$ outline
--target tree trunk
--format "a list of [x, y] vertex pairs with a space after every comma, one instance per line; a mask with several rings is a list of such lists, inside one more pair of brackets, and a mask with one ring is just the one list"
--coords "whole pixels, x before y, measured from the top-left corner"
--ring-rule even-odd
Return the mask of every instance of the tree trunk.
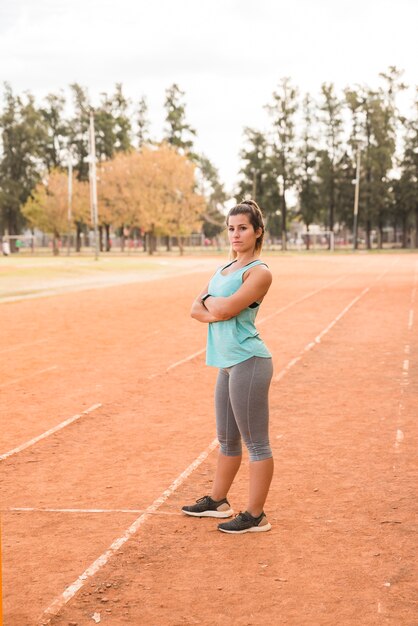
[[156, 240], [155, 233], [154, 224], [151, 224], [151, 229], [148, 233], [148, 255], [152, 255], [156, 249]]
[[415, 248], [418, 248], [418, 203], [415, 207]]
[[[335, 187], [334, 172], [333, 170], [331, 179], [330, 198], [329, 221], [329, 232], [333, 232], [334, 228], [335, 212]], [[329, 238], [328, 249], [331, 250], [331, 244], [332, 246], [331, 238], [331, 234]]]
[[371, 222], [369, 218], [366, 222], [366, 246], [368, 250], [370, 250], [372, 246], [371, 245]]
[[282, 250], [285, 251], [287, 250], [287, 236], [286, 217], [287, 209], [285, 195], [285, 190], [283, 190], [282, 203]]
[[169, 252], [171, 251], [171, 237], [168, 235], [166, 238], [166, 251]]
[[383, 223], [381, 219], [379, 219], [378, 230], [378, 249], [382, 249], [383, 247]]
[[98, 229], [99, 231], [99, 251], [102, 252], [103, 252], [103, 227], [101, 224]]
[[82, 245], [81, 242], [81, 233], [82, 231], [80, 222], [76, 222], [76, 252], [80, 252], [81, 250]]
[[184, 238], [181, 234], [178, 238], [179, 252], [181, 257], [184, 253]]
[[110, 252], [111, 250], [110, 230], [110, 224], [105, 224], [105, 238], [106, 252]]
[[407, 248], [408, 231], [407, 226], [407, 216], [405, 213], [402, 218], [402, 249]]
[[52, 240], [53, 246], [52, 250], [54, 256], [58, 256], [60, 251], [59, 250], [58, 241], [59, 237], [60, 236], [55, 233], [53, 235], [53, 242]]
[[[6, 234], [12, 237], [17, 235], [17, 227], [16, 218], [14, 212], [10, 213], [7, 220], [7, 225]], [[16, 239], [13, 238], [9, 239], [8, 238], [10, 250], [11, 254], [16, 252]]]
[[309, 228], [309, 224], [307, 224], [306, 227], [307, 232], [306, 241], [306, 250], [309, 251], [310, 249], [310, 237]]

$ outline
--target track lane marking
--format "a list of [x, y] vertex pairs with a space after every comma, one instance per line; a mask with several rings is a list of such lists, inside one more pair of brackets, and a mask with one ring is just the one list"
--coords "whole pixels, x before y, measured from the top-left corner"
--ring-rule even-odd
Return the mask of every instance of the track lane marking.
[[334, 319], [331, 323], [316, 336], [314, 340], [310, 342], [300, 351], [299, 355], [291, 360], [281, 371], [278, 375], [273, 378], [274, 383], [281, 380], [289, 370], [301, 360], [305, 354], [321, 343], [323, 338], [335, 325], [365, 294], [369, 292], [370, 287], [367, 287], [346, 306]]
[[[370, 291], [372, 285], [370, 285], [361, 291], [359, 295], [354, 298], [320, 333], [316, 336], [314, 340], [305, 345], [298, 355], [289, 361], [289, 363], [280, 371], [278, 375], [273, 378], [273, 382], [279, 382], [293, 366], [297, 364], [302, 359], [305, 354], [321, 343], [322, 339], [348, 312], [360, 299]], [[372, 284], [379, 282], [398, 261], [399, 260], [395, 260], [390, 267], [383, 271], [375, 280]]]
[[14, 379], [5, 383], [0, 384], [0, 388], [2, 388], [6, 387], [10, 385], [17, 384], [30, 378], [58, 369], [58, 365], [55, 365], [32, 373], [20, 378], [16, 379]]
[[[410, 358], [404, 358], [402, 365], [402, 373], [400, 385], [400, 396], [397, 414], [397, 428], [395, 436], [394, 448], [396, 453], [401, 453], [401, 445], [405, 438], [404, 432], [400, 429], [404, 407], [404, 396], [410, 381], [410, 377], [409, 373], [410, 367]], [[412, 332], [414, 324], [414, 310], [418, 281], [418, 263], [416, 263], [415, 267], [413, 287], [411, 292], [408, 316], [407, 329], [408, 335]], [[409, 357], [411, 353], [411, 344], [408, 338], [403, 349], [404, 355]]]
[[157, 511], [165, 502], [183, 483], [188, 477], [209, 455], [218, 445], [216, 438], [171, 484], [128, 528], [121, 536], [114, 540], [107, 550], [101, 555], [72, 583], [58, 596], [57, 596], [42, 614], [40, 622], [43, 626], [47, 626], [63, 607], [67, 603], [71, 600], [80, 589], [85, 585], [86, 581], [97, 573], [110, 559], [138, 530], [142, 526], [149, 516]]
[[[132, 514], [145, 513], [147, 509], [91, 509], [69, 508], [48, 508], [26, 507], [11, 507], [6, 509], [0, 509], [1, 513], [10, 512], [32, 512], [39, 513], [45, 512], [68, 513], [83, 513], [87, 514], [110, 513], [127, 513]], [[154, 511], [156, 512], [149, 512], [148, 515], [168, 515], [181, 517], [183, 513], [177, 512]]]
[[[167, 490], [148, 507], [119, 538], [117, 538], [105, 552], [100, 556], [71, 584], [58, 596], [53, 601], [44, 612], [40, 622], [42, 626], [47, 626], [63, 607], [67, 603], [71, 600], [84, 585], [88, 579], [95, 575], [128, 540], [132, 536], [136, 533], [146, 520], [150, 513], [154, 513], [177, 489], [188, 477], [209, 455], [218, 445], [217, 439], [214, 439], [204, 452], [202, 452], [170, 486]], [[362, 295], [370, 289], [368, 286], [349, 306], [350, 308]], [[376, 280], [376, 282], [390, 270], [386, 269]], [[327, 327], [328, 331], [335, 323], [337, 318]], [[316, 339], [321, 338], [325, 332], [323, 330]], [[296, 362], [302, 357], [300, 356], [292, 360]], [[314, 341], [307, 345], [318, 345]], [[340, 319], [343, 313], [336, 317]]]
[[96, 409], [102, 406], [100, 403], [93, 405], [84, 411], [69, 418], [45, 432], [40, 435], [1, 455], [0, 456], [0, 462], [8, 458], [13, 455], [18, 453], [51, 435], [52, 434], [60, 430], [66, 426], [76, 421], [82, 417], [82, 416], [90, 413]]
[[[132, 536], [136, 533], [146, 520], [149, 515], [157, 510], [182, 484], [188, 477], [209, 455], [218, 445], [217, 439], [214, 439], [204, 452], [201, 453], [173, 482], [133, 523], [120, 537], [113, 541], [109, 548], [100, 556], [71, 584], [58, 596], [57, 596], [44, 612], [41, 618], [41, 626], [47, 626], [51, 621], [59, 612], [75, 595], [84, 585], [88, 579], [95, 575], [128, 540]], [[341, 317], [366, 293], [371, 289], [367, 287], [338, 315], [329, 326], [317, 336], [314, 342], [307, 344], [313, 347], [319, 343], [323, 335], [330, 330]], [[378, 282], [391, 268], [389, 268], [383, 272], [379, 276], [374, 282]], [[299, 362], [302, 355], [291, 361]], [[396, 260], [391, 267], [396, 264]], [[181, 362], [185, 362], [184, 358]]]

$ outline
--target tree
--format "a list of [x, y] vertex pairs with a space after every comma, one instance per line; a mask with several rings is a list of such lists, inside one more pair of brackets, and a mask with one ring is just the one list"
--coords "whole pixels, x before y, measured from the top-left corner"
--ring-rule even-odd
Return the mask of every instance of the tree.
[[220, 210], [223, 206], [226, 199], [225, 189], [219, 179], [218, 170], [204, 154], [200, 154], [198, 160], [198, 166], [196, 172], [198, 179], [198, 188], [200, 193], [205, 199], [206, 205], [202, 216], [203, 220], [202, 228], [204, 235], [210, 239], [217, 236], [225, 227], [225, 219], [223, 214]]
[[[53, 235], [53, 255], [59, 255], [58, 243], [62, 235], [69, 230], [68, 213], [68, 175], [62, 171], [55, 169], [42, 182], [38, 183], [32, 195], [23, 206], [22, 211], [31, 226]], [[88, 209], [88, 193], [87, 184], [73, 181], [73, 209], [76, 215], [82, 215], [85, 219]]]
[[[16, 235], [20, 233], [24, 223], [24, 218], [21, 212], [21, 207], [27, 200], [40, 178], [40, 167], [44, 154], [43, 149], [47, 142], [47, 131], [40, 111], [36, 108], [33, 96], [29, 93], [23, 98], [14, 95], [10, 86], [5, 83], [4, 108], [0, 116], [0, 123], [2, 150], [0, 165], [0, 227], [2, 231], [7, 230], [10, 235]], [[12, 251], [14, 248], [14, 240], [12, 240]]]
[[319, 108], [322, 113], [321, 119], [325, 132], [325, 149], [322, 153], [321, 158], [321, 167], [322, 177], [321, 186], [323, 203], [328, 209], [328, 230], [334, 231], [337, 188], [336, 189], [338, 176], [337, 165], [342, 156], [342, 138], [341, 138], [343, 126], [342, 112], [343, 104], [337, 97], [332, 83], [323, 83], [321, 87], [321, 92], [323, 100]]
[[114, 159], [100, 163], [98, 192], [101, 209], [100, 216], [101, 222], [121, 228], [122, 233], [127, 229], [138, 228], [147, 235], [149, 253], [153, 253], [155, 237], [161, 235], [179, 237], [180, 250], [182, 254], [182, 237], [200, 226], [202, 214], [205, 208], [204, 197], [196, 192], [195, 165], [186, 157], [164, 142], [159, 146], [145, 147], [139, 152], [135, 151], [117, 154]]
[[347, 90], [346, 95], [353, 118], [353, 126], [356, 130], [351, 133], [352, 145], [357, 144], [357, 149], [361, 150], [361, 165], [359, 215], [366, 230], [366, 242], [367, 248], [371, 248], [371, 231], [374, 225], [378, 227], [379, 235], [379, 248], [382, 244], [383, 234], [383, 228], [388, 216], [388, 209], [392, 203], [390, 196], [391, 186], [389, 176], [393, 163], [395, 151], [395, 131], [391, 106], [384, 98], [382, 92], [374, 91], [369, 88], [359, 88], [355, 90]]
[[40, 107], [40, 113], [45, 122], [46, 134], [47, 136], [45, 144], [42, 148], [43, 156], [43, 160], [48, 171], [61, 167], [67, 163], [68, 159], [68, 154], [66, 154], [66, 148], [68, 151], [68, 143], [69, 127], [63, 115], [65, 104], [65, 100], [64, 96], [51, 93], [46, 97], [44, 106]]
[[[400, 201], [403, 206], [403, 214], [406, 210], [409, 214], [414, 216], [414, 224], [415, 236], [413, 246], [418, 248], [418, 88], [417, 86], [414, 105], [415, 113], [412, 119], [403, 121], [406, 129], [403, 155], [400, 166], [401, 172], [401, 177], [399, 183], [395, 188], [395, 197], [398, 202]], [[406, 235], [404, 227], [403, 241], [405, 242]], [[395, 204], [395, 212], [399, 209]], [[406, 227], [405, 220], [402, 221]]]
[[192, 159], [197, 157], [192, 151], [193, 143], [193, 138], [197, 132], [186, 122], [185, 105], [182, 100], [185, 94], [174, 82], [166, 91], [166, 96], [164, 105], [166, 110], [166, 125], [164, 139], [167, 143], [183, 153], [189, 155]]
[[[205, 207], [204, 197], [196, 192], [195, 165], [185, 156], [180, 154], [170, 145], [163, 143], [157, 149], [153, 149], [144, 147], [140, 154], [138, 177], [141, 194], [141, 204], [145, 209], [144, 228], [152, 239], [158, 234], [173, 236], [177, 236], [179, 241], [180, 254], [183, 254], [183, 237], [191, 233], [200, 226], [202, 213]], [[148, 250], [151, 254], [154, 248], [150, 244]]]
[[96, 155], [99, 161], [113, 158], [116, 152], [122, 152], [130, 150], [131, 146], [131, 141], [130, 137], [131, 129], [131, 123], [128, 114], [129, 101], [123, 95], [121, 83], [117, 83], [115, 89], [115, 93], [109, 96], [107, 93], [103, 93], [100, 105], [95, 110]]
[[272, 235], [278, 235], [280, 231], [277, 212], [280, 200], [278, 189], [278, 174], [275, 160], [272, 156], [271, 147], [265, 134], [255, 129], [244, 128], [245, 147], [240, 151], [240, 157], [244, 162], [240, 172], [241, 178], [238, 184], [238, 195], [241, 199], [249, 196], [256, 201], [263, 210], [266, 220], [266, 228]]
[[281, 205], [282, 227], [282, 249], [287, 250], [287, 205], [286, 193], [294, 186], [295, 180], [296, 156], [295, 129], [295, 115], [298, 109], [297, 97], [298, 93], [296, 88], [292, 86], [289, 78], [282, 78], [278, 90], [273, 93], [273, 104], [266, 107], [273, 120], [273, 134], [271, 164], [273, 169], [277, 172], [279, 180], [279, 196]]
[[[310, 225], [319, 217], [319, 194], [318, 183], [316, 178], [317, 160], [316, 139], [313, 132], [314, 112], [312, 100], [309, 94], [306, 94], [303, 103], [303, 116], [304, 124], [302, 134], [302, 143], [298, 153], [299, 164], [297, 180], [299, 203], [299, 212], [305, 224], [308, 233]], [[306, 242], [307, 250], [310, 246], [310, 238], [308, 234]]]
[[141, 154], [135, 151], [117, 153], [113, 159], [99, 163], [98, 172], [98, 197], [100, 208], [99, 218], [101, 227], [105, 227], [106, 235], [106, 250], [110, 251], [110, 226], [120, 229], [122, 240], [122, 249], [124, 248], [125, 234], [125, 227], [139, 227], [143, 226], [147, 218], [142, 196], [141, 165]]
[[139, 103], [137, 114], [137, 126], [138, 148], [140, 149], [145, 144], [150, 142], [149, 133], [149, 128], [150, 124], [147, 116], [148, 114], [148, 106], [146, 97], [143, 95]]

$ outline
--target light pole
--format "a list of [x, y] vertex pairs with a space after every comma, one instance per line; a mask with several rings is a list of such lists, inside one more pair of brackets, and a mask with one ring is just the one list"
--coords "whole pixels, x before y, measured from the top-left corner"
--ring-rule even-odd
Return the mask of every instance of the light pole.
[[91, 217], [94, 229], [95, 247], [95, 260], [98, 260], [99, 253], [98, 230], [98, 218], [97, 195], [96, 163], [95, 140], [94, 117], [92, 109], [90, 112], [89, 139], [89, 170], [90, 192]]
[[356, 172], [355, 187], [354, 210], [353, 236], [353, 250], [357, 250], [357, 240], [358, 218], [359, 195], [360, 177], [360, 164], [361, 152], [358, 146], [357, 155]]

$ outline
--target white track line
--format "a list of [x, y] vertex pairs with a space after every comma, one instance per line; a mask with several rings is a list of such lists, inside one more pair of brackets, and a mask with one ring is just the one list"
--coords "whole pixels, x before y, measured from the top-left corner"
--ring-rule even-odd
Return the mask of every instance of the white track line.
[[201, 354], [205, 352], [206, 348], [204, 348], [192, 354], [187, 357], [172, 364], [166, 369], [166, 372], [168, 372], [182, 364], [187, 362], [193, 359]]
[[40, 623], [44, 626], [48, 625], [51, 621], [59, 612], [66, 603], [73, 598], [78, 591], [85, 585], [86, 581], [97, 573], [102, 567], [106, 565], [112, 556], [134, 535], [147, 519], [150, 514], [155, 513], [165, 502], [183, 483], [188, 477], [209, 455], [219, 445], [215, 439], [173, 482], [131, 525], [119, 538], [115, 539], [108, 549], [100, 556], [71, 584], [50, 604], [43, 614]]
[[[269, 315], [257, 321], [257, 326], [276, 316], [294, 306], [313, 296], [343, 279], [346, 276], [342, 276], [337, 279], [332, 281], [324, 286], [305, 295], [300, 298], [293, 301]], [[206, 348], [200, 350], [170, 365], [166, 370], [166, 373], [179, 366], [192, 360], [205, 352]], [[160, 375], [158, 374], [154, 374], [150, 376], [149, 375], [148, 379], [152, 379]]]
[[49, 340], [45, 339], [39, 339], [41, 340], [34, 341], [32, 342], [19, 344], [0, 350], [0, 354], [1, 354], [12, 351], [22, 349], [47, 342]]
[[281, 371], [278, 375], [273, 378], [274, 382], [280, 381], [290, 369], [302, 359], [304, 355], [320, 343], [322, 339], [333, 327], [364, 295], [370, 291], [370, 287], [367, 287], [342, 310], [332, 321], [313, 341], [308, 343], [301, 351], [298, 356], [292, 359]]
[[[357, 296], [332, 320], [330, 324], [317, 335], [314, 340], [308, 343], [301, 351], [298, 356], [290, 360], [288, 364], [280, 371], [278, 375], [273, 378], [274, 383], [280, 381], [292, 367], [298, 363], [303, 357], [307, 353], [320, 343], [322, 339], [334, 326], [364, 295], [368, 293], [371, 287], [367, 287]], [[395, 261], [391, 267], [381, 273], [374, 282], [378, 282], [393, 266], [398, 261]]]
[[84, 411], [71, 417], [45, 432], [38, 436], [11, 450], [1, 455], [0, 456], [0, 462], [11, 456], [18, 453], [51, 435], [56, 432], [75, 421], [81, 418], [82, 416], [90, 413], [96, 409], [102, 406], [100, 403], [93, 405]]
[[339, 282], [347, 276], [344, 275], [328, 283], [322, 287], [307, 294], [298, 299], [291, 302], [275, 312], [266, 316], [259, 320], [257, 320], [257, 325], [261, 324], [265, 322], [287, 310], [293, 306], [302, 302], [330, 287]]
[[[147, 509], [88, 509], [66, 508], [47, 508], [25, 507], [12, 507], [7, 509], [1, 509], [1, 512], [45, 512], [68, 513], [102, 514], [103, 513], [127, 513], [132, 514], [145, 513]], [[170, 512], [157, 511], [153, 512], [149, 512], [150, 515], [161, 515], [180, 516], [183, 514], [179, 512]]]
[[[402, 376], [400, 386], [400, 395], [397, 418], [397, 428], [395, 436], [394, 448], [396, 453], [401, 452], [401, 445], [405, 437], [404, 433], [400, 428], [404, 406], [404, 395], [409, 384], [410, 378], [409, 379], [410, 359], [405, 357], [402, 364]], [[413, 330], [414, 320], [414, 308], [418, 282], [418, 262], [415, 267], [414, 281], [410, 299], [410, 306], [408, 314], [408, 320], [407, 327], [408, 335]], [[408, 356], [411, 354], [411, 346], [409, 338], [404, 346], [404, 354]]]
[[29, 378], [40, 375], [47, 372], [55, 370], [59, 367], [55, 365], [32, 373], [20, 378], [12, 380], [2, 384], [0, 384], [0, 388], [3, 388], [10, 385], [17, 384], [23, 381], [25, 381]]
[[[70, 585], [54, 600], [44, 612], [41, 621], [41, 626], [47, 626], [67, 602], [71, 600], [75, 595], [84, 585], [86, 581], [97, 573], [123, 545], [127, 542], [130, 537], [134, 535], [150, 514], [155, 512], [182, 484], [188, 477], [209, 455], [219, 444], [216, 438], [189, 466], [170, 486], [160, 497], [155, 500], [137, 520], [127, 529], [123, 535], [114, 541], [108, 549], [95, 561]], [[350, 308], [365, 293], [371, 288], [367, 287], [349, 306]], [[329, 330], [343, 314], [343, 311], [327, 328]], [[376, 280], [377, 281], [390, 270], [385, 270]], [[325, 334], [323, 330], [318, 337], [321, 338]]]

